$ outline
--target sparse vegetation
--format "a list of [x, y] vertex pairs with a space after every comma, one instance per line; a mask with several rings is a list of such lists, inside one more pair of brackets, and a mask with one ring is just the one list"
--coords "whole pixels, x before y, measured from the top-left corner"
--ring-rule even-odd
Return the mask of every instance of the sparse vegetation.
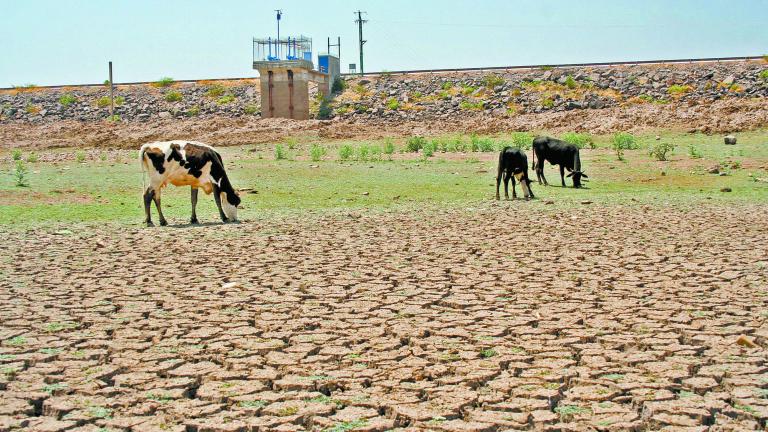
[[521, 150], [528, 150], [532, 147], [533, 135], [527, 132], [514, 132], [511, 136], [512, 141], [511, 146]]
[[612, 146], [616, 154], [618, 160], [623, 161], [624, 159], [624, 150], [633, 150], [639, 148], [636, 138], [632, 134], [621, 132], [613, 135]]
[[115, 96], [114, 102], [115, 106], [122, 106], [125, 102], [125, 97], [121, 96], [117, 96], [116, 98]]
[[386, 105], [389, 110], [397, 110], [400, 108], [400, 104], [398, 100], [395, 98], [391, 98], [387, 101]]
[[768, 69], [761, 71], [761, 73], [759, 75], [762, 80], [767, 81], [768, 81]]
[[59, 102], [62, 106], [67, 107], [77, 102], [77, 99], [73, 94], [69, 93], [65, 93], [59, 97]]
[[675, 145], [670, 142], [662, 141], [652, 145], [650, 149], [650, 155], [654, 157], [657, 161], [666, 161], [669, 153], [674, 152]]
[[370, 149], [369, 145], [365, 143], [361, 143], [358, 147], [357, 154], [358, 154], [357, 159], [360, 161], [367, 161], [369, 157]]
[[422, 156], [425, 158], [429, 158], [433, 156], [435, 152], [436, 148], [436, 145], [434, 139], [433, 141], [429, 141], [424, 143], [422, 149]]
[[27, 162], [30, 163], [34, 163], [38, 162], [39, 158], [37, 154], [38, 153], [32, 152], [28, 155], [27, 160]]
[[227, 94], [217, 99], [217, 104], [222, 105], [228, 104], [236, 100], [235, 95]]
[[406, 146], [405, 151], [410, 152], [417, 152], [423, 148], [427, 141], [424, 137], [419, 136], [415, 136], [410, 138], [406, 141]]
[[678, 85], [677, 84], [669, 86], [668, 91], [667, 89], [668, 94], [675, 96], [679, 96], [688, 93], [693, 90], [692, 86], [688, 85]]
[[391, 161], [392, 155], [395, 151], [395, 146], [393, 141], [391, 138], [387, 138], [384, 143], [384, 146], [383, 151], [388, 157]]
[[554, 101], [550, 98], [548, 97], [544, 97], [541, 102], [541, 106], [545, 108], [550, 109], [554, 107]]
[[336, 77], [336, 78], [333, 83], [331, 89], [332, 93], [340, 93], [347, 89], [347, 81], [340, 77]]
[[333, 427], [325, 429], [323, 432], [346, 432], [355, 430], [355, 429], [364, 427], [368, 425], [368, 421], [364, 419], [357, 419], [353, 421], [342, 422], [336, 423]]
[[187, 109], [187, 110], [185, 114], [189, 117], [193, 117], [199, 115], [200, 113], [200, 108], [198, 105], [194, 105]]
[[218, 84], [214, 84], [210, 86], [206, 92], [206, 96], [210, 97], [211, 98], [217, 98], [223, 96], [226, 92], [226, 88], [222, 85]]
[[244, 113], [248, 115], [252, 115], [256, 114], [259, 110], [258, 106], [257, 106], [253, 104], [249, 104], [244, 107]]
[[182, 101], [183, 97], [181, 93], [176, 91], [168, 91], [170, 92], [166, 92], [164, 98], [166, 102], [177, 102]]
[[594, 139], [590, 134], [584, 133], [579, 133], [569, 132], [561, 135], [561, 139], [576, 146], [581, 149], [587, 147], [593, 148], [594, 143]]
[[498, 86], [502, 86], [506, 83], [505, 79], [501, 76], [496, 74], [486, 75], [483, 79], [483, 83], [486, 88], [493, 89]]
[[346, 161], [350, 159], [354, 153], [354, 151], [353, 147], [349, 144], [343, 144], [339, 149], [339, 159], [342, 161]]
[[494, 349], [488, 348], [489, 349], [485, 349], [481, 350], [480, 355], [483, 358], [489, 358], [497, 355], [497, 353]]
[[34, 115], [39, 113], [43, 110], [40, 106], [30, 103], [28, 103], [25, 107], [25, 111], [29, 114], [30, 114]]
[[484, 109], [485, 103], [484, 101], [476, 101], [474, 102], [466, 100], [462, 100], [459, 105], [459, 108], [463, 110], [475, 111], [479, 111]]
[[80, 150], [75, 153], [75, 158], [78, 163], [81, 163], [85, 161], [86, 157], [86, 155], [84, 151]]
[[105, 108], [110, 106], [110, 97], [106, 96], [104, 96], [97, 99], [96, 103], [99, 108]]
[[283, 160], [287, 158], [285, 150], [281, 144], [277, 144], [275, 145], [274, 154], [275, 160]]
[[169, 77], [164, 77], [159, 80], [153, 83], [152, 85], [159, 88], [163, 88], [172, 86], [175, 82], [173, 78]]
[[443, 83], [441, 87], [444, 91], [447, 91], [453, 88], [454, 85], [453, 82], [447, 81]]
[[12, 159], [12, 160], [17, 161], [21, 160], [22, 158], [22, 151], [19, 149], [13, 149], [11, 153]]
[[577, 83], [571, 75], [568, 75], [566, 78], [564, 85], [569, 89], [574, 89], [577, 87]]
[[703, 154], [699, 148], [699, 147], [696, 146], [692, 144], [688, 146], [688, 152], [690, 157], [696, 159], [698, 159], [703, 158]]
[[13, 174], [14, 184], [18, 187], [29, 187], [28, 170], [26, 166], [22, 160], [16, 160], [14, 169]]

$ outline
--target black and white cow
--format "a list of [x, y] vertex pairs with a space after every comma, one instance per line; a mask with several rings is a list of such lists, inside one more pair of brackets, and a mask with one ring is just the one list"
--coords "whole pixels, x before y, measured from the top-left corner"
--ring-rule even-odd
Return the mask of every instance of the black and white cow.
[[535, 198], [530, 186], [531, 182], [528, 177], [528, 168], [527, 157], [521, 150], [507, 146], [500, 152], [496, 183], [496, 200], [500, 200], [499, 189], [503, 174], [504, 176], [505, 198], [509, 200], [508, 187], [509, 181], [512, 180], [513, 198], [517, 198], [516, 192], [515, 181], [519, 181], [523, 190], [526, 199]]
[[566, 169], [570, 172], [567, 177], [572, 177], [575, 189], [582, 187], [581, 178], [588, 178], [587, 174], [581, 171], [581, 165], [578, 147], [564, 141], [548, 137], [536, 137], [533, 141], [533, 168], [536, 172], [539, 184], [543, 183], [548, 186], [548, 182], [544, 176], [544, 162], [548, 161], [553, 165], [559, 165], [561, 177], [562, 186], [566, 188], [564, 171]]
[[233, 188], [225, 172], [221, 155], [210, 146], [202, 143], [189, 141], [168, 141], [143, 144], [140, 150], [140, 160], [143, 168], [149, 175], [149, 186], [143, 195], [147, 226], [152, 226], [151, 213], [151, 202], [154, 201], [159, 215], [161, 225], [168, 225], [161, 211], [161, 190], [169, 183], [175, 186], [191, 186], [191, 199], [192, 207], [191, 224], [199, 224], [195, 211], [200, 187], [207, 195], [213, 192], [222, 222], [237, 221], [237, 208], [241, 201], [237, 193]]

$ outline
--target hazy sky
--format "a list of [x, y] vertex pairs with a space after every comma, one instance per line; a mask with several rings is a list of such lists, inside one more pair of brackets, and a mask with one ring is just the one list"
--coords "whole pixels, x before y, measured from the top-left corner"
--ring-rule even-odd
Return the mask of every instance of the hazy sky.
[[284, 10], [280, 35], [303, 34], [314, 38], [316, 48], [325, 49], [327, 36], [342, 38], [342, 71], [350, 63], [358, 63], [357, 32], [353, 10], [367, 10], [365, 30], [366, 71], [432, 68], [496, 66], [530, 64], [750, 55], [768, 54], [768, 1], [764, 0], [425, 0], [348, 1], [196, 0], [0, 0], [0, 87], [32, 83], [40, 85], [103, 82], [107, 77], [107, 61], [114, 61], [116, 82], [155, 80], [164, 76], [180, 79], [257, 76], [251, 68], [251, 37], [275, 36], [274, 8]]

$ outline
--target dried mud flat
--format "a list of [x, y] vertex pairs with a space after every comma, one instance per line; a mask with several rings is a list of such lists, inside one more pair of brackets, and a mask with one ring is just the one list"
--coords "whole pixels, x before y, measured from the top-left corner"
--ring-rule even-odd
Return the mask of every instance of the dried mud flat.
[[767, 321], [768, 210], [763, 206], [677, 208], [588, 206], [560, 212], [516, 202], [459, 210], [339, 214], [211, 226], [144, 229], [107, 227], [5, 233], [3, 260], [0, 266], [0, 431], [20, 426], [29, 430], [237, 431], [246, 430], [387, 430], [399, 427], [414, 430], [765, 430], [768, 413]]

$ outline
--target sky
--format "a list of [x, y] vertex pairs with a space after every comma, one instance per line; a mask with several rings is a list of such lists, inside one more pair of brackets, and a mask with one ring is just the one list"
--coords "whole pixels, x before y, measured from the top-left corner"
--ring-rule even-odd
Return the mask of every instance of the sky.
[[31, 84], [42, 85], [101, 83], [108, 77], [108, 60], [114, 63], [114, 82], [151, 81], [167, 76], [176, 79], [199, 79], [258, 76], [252, 68], [252, 37], [276, 36], [275, 9], [282, 9], [281, 36], [304, 34], [314, 39], [315, 51], [325, 51], [327, 37], [341, 37], [341, 65], [344, 73], [349, 63], [359, 64], [358, 33], [354, 10], [366, 11], [364, 29], [366, 71], [568, 63], [758, 55], [768, 54], [768, 0], [364, 0], [289, 1], [247, 0], [0, 0], [0, 87]]

